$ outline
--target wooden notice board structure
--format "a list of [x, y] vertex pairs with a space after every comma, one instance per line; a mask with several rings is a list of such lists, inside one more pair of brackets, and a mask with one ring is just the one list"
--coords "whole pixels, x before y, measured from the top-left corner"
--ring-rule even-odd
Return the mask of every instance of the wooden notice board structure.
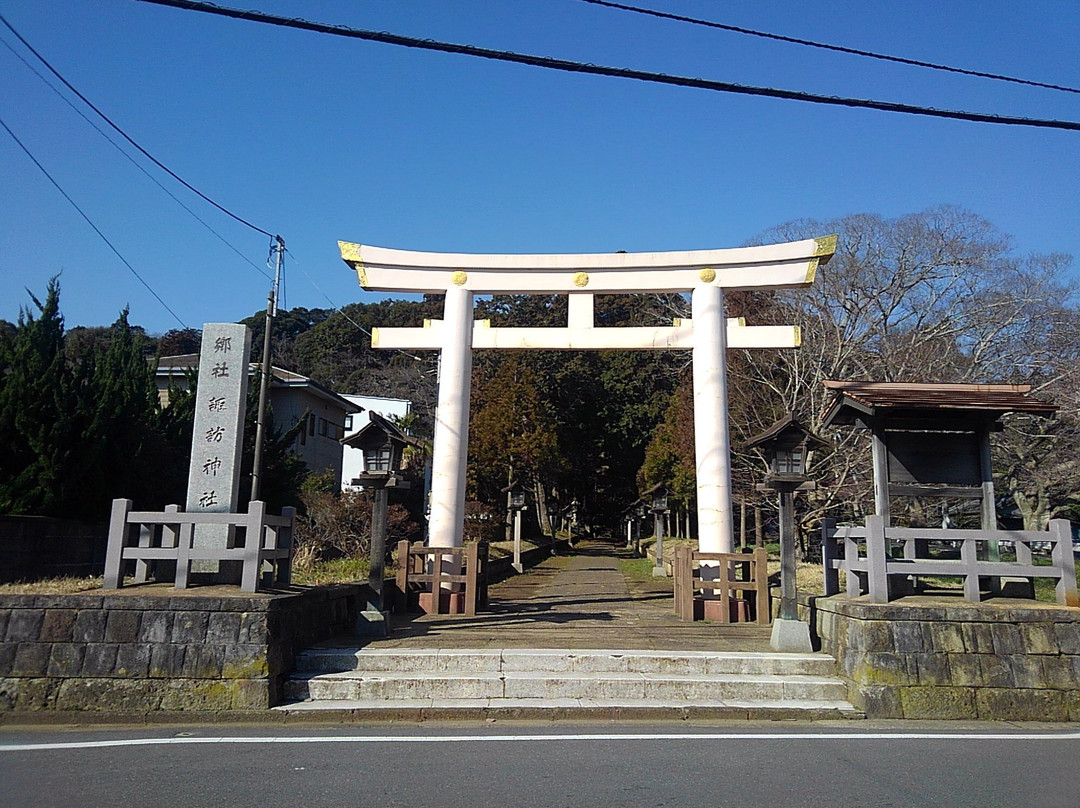
[[[1008, 576], [1024, 588], [1011, 587], [1013, 596], [1033, 598], [1035, 577], [1055, 578], [1058, 603], [1079, 606], [1069, 522], [1052, 519], [1048, 531], [1004, 531], [997, 528], [989, 439], [990, 432], [1001, 428], [1000, 417], [1012, 411], [1051, 418], [1058, 407], [1032, 397], [1027, 385], [920, 384], [825, 381], [836, 395], [823, 417], [823, 426], [846, 425], [871, 431], [874, 489], [876, 514], [867, 518], [865, 527], [839, 527], [829, 518], [823, 522], [823, 555], [826, 595], [839, 592], [839, 572], [845, 571], [849, 598], [866, 594], [871, 602], [886, 602], [893, 597], [923, 590], [922, 576], [963, 578], [965, 600], [980, 601], [985, 590], [992, 595], [1003, 595], [1002, 576]], [[890, 499], [894, 497], [968, 498], [980, 501], [981, 527], [976, 530], [954, 529], [945, 518], [940, 529], [890, 527]], [[1035, 565], [1031, 549], [1037, 544], [1052, 546], [1051, 566]], [[1016, 560], [1002, 561], [998, 544], [1004, 541], [1013, 545]], [[903, 556], [897, 556], [888, 549], [895, 542], [903, 543]], [[940, 548], [959, 545], [959, 551]]]
[[1001, 429], [1000, 417], [1013, 411], [1052, 418], [1058, 407], [1030, 396], [1030, 385], [990, 384], [919, 384], [828, 380], [823, 384], [836, 395], [822, 418], [822, 427], [846, 425], [871, 431], [875, 513], [889, 524], [891, 497], [930, 497], [979, 499], [981, 503], [981, 527], [989, 531], [997, 528], [989, 435]]

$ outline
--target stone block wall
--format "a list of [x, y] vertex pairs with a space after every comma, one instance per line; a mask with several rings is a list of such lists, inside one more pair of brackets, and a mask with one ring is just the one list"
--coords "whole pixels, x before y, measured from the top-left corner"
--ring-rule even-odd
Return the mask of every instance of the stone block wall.
[[154, 711], [216, 711], [264, 709], [280, 702], [283, 677], [292, 669], [296, 652], [334, 634], [351, 632], [360, 606], [360, 586], [319, 587], [287, 594], [202, 595], [193, 589], [181, 594], [162, 584], [104, 593], [100, 591], [66, 595], [0, 595], [0, 714], [49, 710], [142, 713]]
[[836, 596], [806, 599], [801, 607], [824, 651], [836, 657], [838, 672], [847, 680], [851, 701], [871, 718], [1080, 721], [1080, 609], [1033, 602], [996, 600], [979, 604], [905, 603], [873, 604], [857, 599]]

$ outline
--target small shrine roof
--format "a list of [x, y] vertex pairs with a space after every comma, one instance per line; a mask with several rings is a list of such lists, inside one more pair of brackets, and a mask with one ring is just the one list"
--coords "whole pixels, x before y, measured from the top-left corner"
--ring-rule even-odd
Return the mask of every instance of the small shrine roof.
[[770, 441], [781, 439], [787, 432], [801, 440], [805, 439], [807, 444], [813, 447], [821, 447], [830, 446], [829, 442], [816, 435], [802, 425], [793, 413], [788, 413], [764, 431], [750, 438], [742, 444], [741, 448], [746, 449], [754, 448]]
[[387, 418], [375, 412], [369, 412], [369, 423], [357, 432], [341, 438], [340, 442], [344, 445], [356, 448], [363, 448], [369, 432], [379, 432], [388, 437], [393, 441], [406, 445], [420, 447], [424, 445], [422, 440], [407, 434]]

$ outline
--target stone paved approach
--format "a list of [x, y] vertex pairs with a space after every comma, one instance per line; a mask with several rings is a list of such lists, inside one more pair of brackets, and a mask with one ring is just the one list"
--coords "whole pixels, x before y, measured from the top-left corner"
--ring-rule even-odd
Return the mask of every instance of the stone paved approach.
[[823, 654], [775, 654], [769, 647], [770, 628], [752, 624], [730, 625], [680, 622], [674, 613], [670, 580], [624, 573], [615, 545], [597, 543], [579, 544], [572, 554], [551, 559], [490, 589], [490, 611], [474, 616], [397, 616], [390, 637], [377, 639], [338, 638], [301, 653], [296, 671], [285, 684], [285, 703], [273, 709], [283, 714], [339, 720], [657, 719], [661, 720], [780, 719], [814, 720], [863, 717], [847, 700], [846, 685], [835, 676], [834, 659]]
[[297, 669], [284, 686], [285, 703], [273, 709], [281, 714], [328, 720], [498, 720], [502, 719], [709, 720], [815, 720], [863, 717], [847, 700], [846, 685], [834, 675], [834, 659], [823, 654], [774, 654], [769, 647], [770, 628], [751, 624], [729, 625], [681, 622], [674, 613], [671, 580], [624, 573], [619, 556], [625, 551], [609, 543], [580, 543], [571, 555], [549, 558], [536, 567], [490, 588], [490, 611], [473, 616], [393, 616], [390, 637], [375, 639], [337, 638], [301, 653]]
[[[423, 615], [391, 616], [391, 636], [363, 642], [371, 648], [516, 648], [561, 649], [688, 650], [736, 652], [769, 652], [770, 628], [751, 624], [728, 625], [681, 622], [674, 613], [671, 579], [628, 580], [621, 571], [619, 557], [623, 549], [605, 542], [579, 542], [572, 555], [555, 557], [490, 588], [490, 611], [472, 617]], [[341, 637], [324, 645], [342, 645]]]

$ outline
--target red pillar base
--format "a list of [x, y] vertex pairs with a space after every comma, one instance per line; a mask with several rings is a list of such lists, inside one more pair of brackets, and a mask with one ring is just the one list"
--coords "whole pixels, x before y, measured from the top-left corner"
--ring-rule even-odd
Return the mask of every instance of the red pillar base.
[[746, 599], [736, 598], [729, 598], [727, 605], [727, 621], [725, 618], [723, 601], [716, 599], [694, 598], [694, 620], [706, 620], [718, 622], [750, 622], [749, 603]]
[[[456, 615], [465, 613], [465, 597], [464, 592], [454, 592], [440, 591], [439, 609], [438, 613]], [[433, 592], [420, 592], [419, 597], [419, 609], [426, 614], [436, 613]]]

